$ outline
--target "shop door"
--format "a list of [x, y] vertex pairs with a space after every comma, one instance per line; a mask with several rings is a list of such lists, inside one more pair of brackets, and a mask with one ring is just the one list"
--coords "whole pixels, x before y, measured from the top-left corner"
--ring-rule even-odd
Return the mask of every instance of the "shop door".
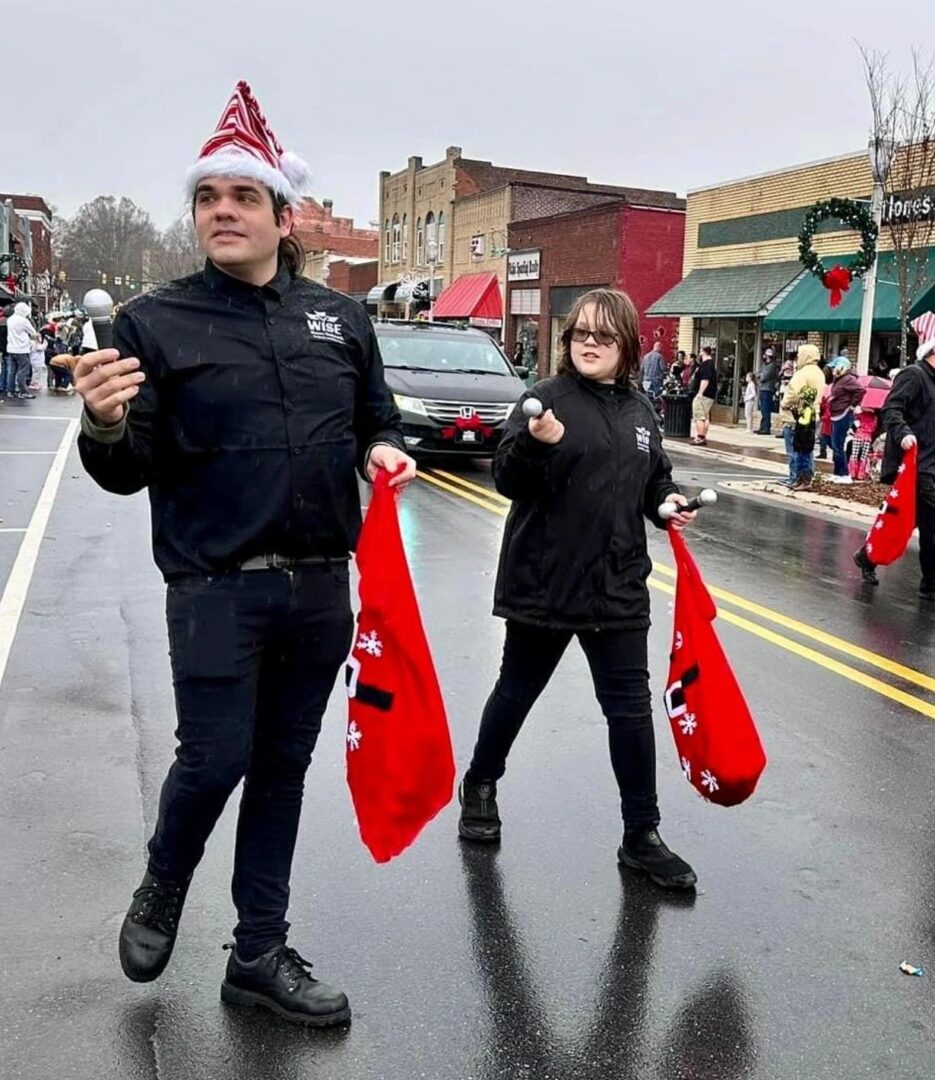
[[743, 397], [748, 373], [756, 369], [756, 340], [757, 336], [755, 323], [750, 323], [745, 320], [740, 323], [738, 338], [736, 385], [735, 422], [743, 421]]

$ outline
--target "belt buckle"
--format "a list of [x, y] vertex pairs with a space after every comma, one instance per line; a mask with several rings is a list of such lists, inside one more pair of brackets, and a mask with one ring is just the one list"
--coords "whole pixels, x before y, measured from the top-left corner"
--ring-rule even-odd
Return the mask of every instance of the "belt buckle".
[[280, 570], [286, 574], [289, 579], [290, 583], [293, 581], [295, 566], [294, 560], [275, 554], [266, 557], [268, 568]]

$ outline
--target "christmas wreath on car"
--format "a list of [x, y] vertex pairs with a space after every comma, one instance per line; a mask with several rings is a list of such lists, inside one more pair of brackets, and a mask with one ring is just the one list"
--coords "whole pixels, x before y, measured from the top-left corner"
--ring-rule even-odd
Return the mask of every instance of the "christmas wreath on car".
[[[873, 266], [877, 252], [878, 227], [867, 204], [848, 199], [833, 198], [815, 204], [808, 210], [799, 238], [799, 258], [804, 267], [818, 278], [830, 293], [830, 304], [832, 308], [838, 306], [853, 280], [860, 278]], [[857, 255], [849, 266], [837, 265], [827, 269], [812, 247], [813, 237], [819, 225], [827, 219], [834, 219], [861, 233], [861, 245]]]

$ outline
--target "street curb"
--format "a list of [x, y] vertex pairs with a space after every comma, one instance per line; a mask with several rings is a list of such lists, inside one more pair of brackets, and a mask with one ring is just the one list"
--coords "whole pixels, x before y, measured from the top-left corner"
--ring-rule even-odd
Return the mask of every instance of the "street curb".
[[813, 492], [795, 492], [767, 481], [723, 481], [718, 486], [738, 493], [755, 494], [775, 502], [786, 503], [788, 508], [795, 510], [809, 509], [824, 513], [837, 520], [846, 519], [865, 526], [874, 520], [879, 512], [877, 508], [820, 495]]
[[733, 464], [738, 464], [748, 468], [755, 468], [765, 472], [773, 472], [779, 475], [788, 475], [788, 464], [779, 461], [754, 457], [726, 450], [719, 450], [716, 443], [710, 443], [705, 447], [698, 447], [680, 441], [663, 439], [664, 449], [676, 450], [694, 456], [711, 460], [718, 460]]

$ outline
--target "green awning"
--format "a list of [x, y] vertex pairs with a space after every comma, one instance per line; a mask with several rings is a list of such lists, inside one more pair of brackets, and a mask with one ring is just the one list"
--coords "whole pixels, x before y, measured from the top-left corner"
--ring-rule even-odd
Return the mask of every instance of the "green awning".
[[747, 317], [766, 314], [772, 303], [803, 270], [799, 261], [694, 270], [680, 283], [654, 303], [646, 313], [651, 316], [687, 316], [710, 317], [724, 316]]
[[[861, 281], [854, 281], [837, 308], [830, 308], [828, 291], [817, 277], [810, 273], [803, 277], [764, 320], [763, 329], [782, 331], [854, 332], [859, 330], [864, 289]], [[900, 332], [899, 293], [894, 253], [884, 252], [879, 255], [872, 330], [879, 332]], [[928, 248], [923, 283], [915, 292], [910, 318], [923, 311], [930, 310], [935, 302], [935, 248]], [[822, 258], [827, 269], [836, 264], [847, 266], [855, 259], [854, 254], [835, 258]]]

